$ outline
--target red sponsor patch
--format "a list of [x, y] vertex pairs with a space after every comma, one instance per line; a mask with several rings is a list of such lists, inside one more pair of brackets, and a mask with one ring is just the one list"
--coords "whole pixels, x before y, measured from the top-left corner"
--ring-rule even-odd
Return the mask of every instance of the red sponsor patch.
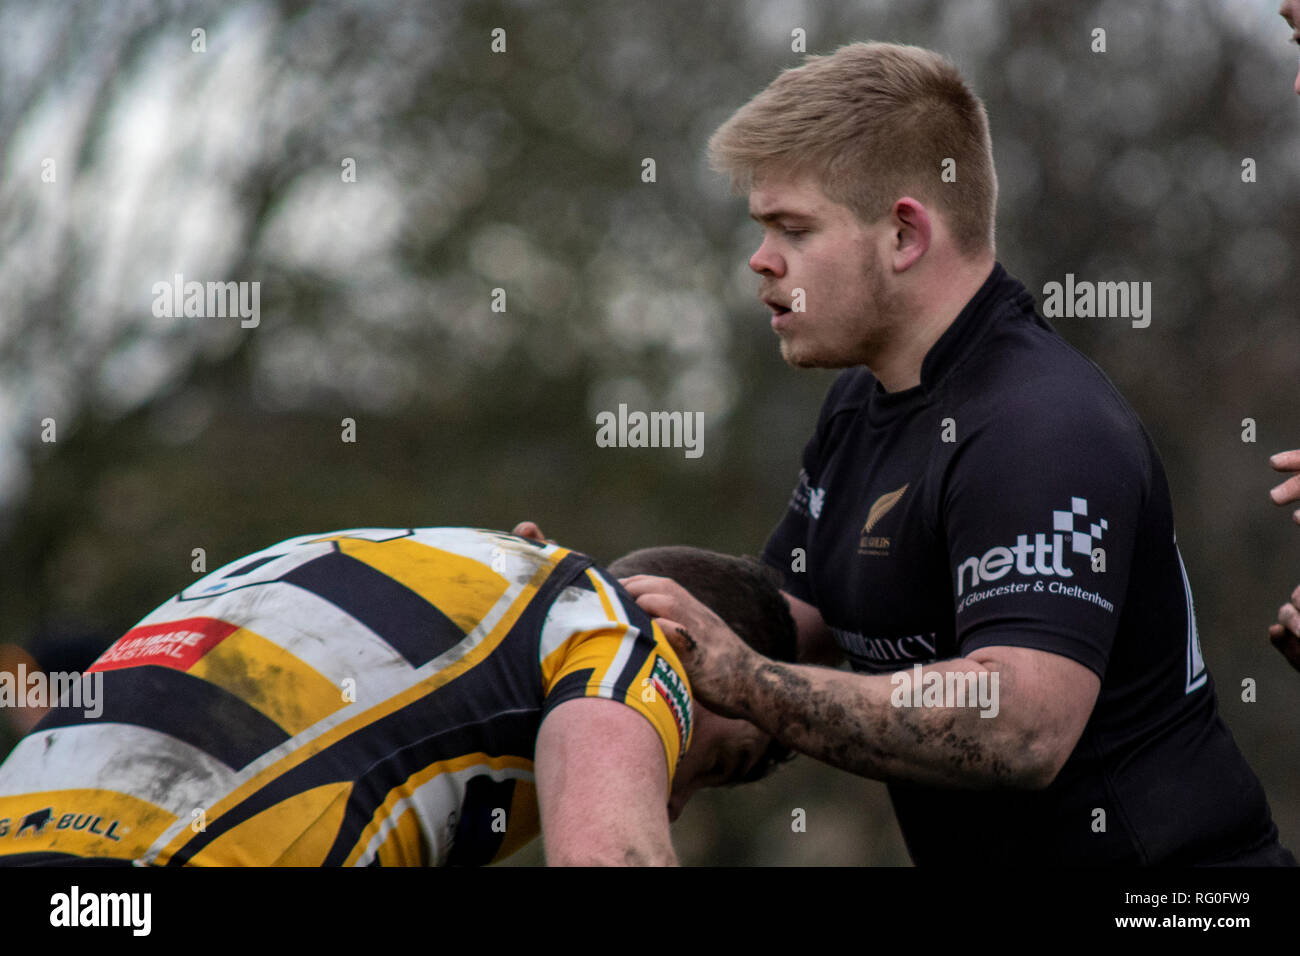
[[186, 671], [201, 657], [233, 632], [239, 629], [238, 625], [212, 618], [198, 617], [169, 622], [135, 627], [114, 643], [86, 672], [103, 671], [145, 665], [163, 666]]

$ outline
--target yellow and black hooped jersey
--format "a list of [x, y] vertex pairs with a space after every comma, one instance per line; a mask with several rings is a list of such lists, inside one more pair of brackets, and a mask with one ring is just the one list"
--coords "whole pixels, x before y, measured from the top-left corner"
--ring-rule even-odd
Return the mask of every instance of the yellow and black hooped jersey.
[[663, 741], [670, 780], [691, 736], [690, 693], [684, 671], [659, 629], [617, 584], [582, 554], [500, 533], [458, 528], [355, 530], [293, 538], [211, 572], [150, 614], [105, 652], [87, 674], [100, 685], [100, 714], [62, 702], [14, 750], [0, 768], [0, 863], [75, 861], [90, 857], [159, 865], [474, 865], [502, 859], [539, 831], [532, 758], [539, 725], [556, 704], [583, 696], [621, 700], [647, 717]]

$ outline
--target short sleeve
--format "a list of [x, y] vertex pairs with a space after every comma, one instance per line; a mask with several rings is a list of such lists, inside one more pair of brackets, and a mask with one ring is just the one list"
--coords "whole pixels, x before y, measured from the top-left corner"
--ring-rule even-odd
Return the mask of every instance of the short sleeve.
[[[813, 491], [806, 464], [801, 469], [785, 513], [765, 544], [761, 555], [763, 562], [781, 573], [786, 591], [803, 601], [815, 604], [809, 583], [806, 555], [809, 539], [809, 515], [806, 504]], [[816, 442], [815, 438], [809, 442], [803, 459], [808, 462], [809, 452]], [[804, 561], [798, 561], [799, 549], [803, 549]]]
[[961, 442], [950, 464], [943, 503], [956, 614], [957, 643], [961, 655], [984, 646], [1009, 645], [1035, 648], [1067, 656], [1104, 677], [1128, 585], [1140, 517], [1150, 484], [1151, 460], [1147, 439], [1135, 417], [1118, 401], [1076, 396], [1069, 402], [1057, 393], [1003, 403], [982, 422], [965, 421], [973, 432]]
[[662, 742], [666, 755], [670, 787], [679, 759], [690, 744], [692, 729], [691, 693], [684, 669], [656, 623], [637, 606], [633, 598], [605, 572], [593, 567], [567, 586], [554, 601], [543, 624], [539, 653], [544, 696], [543, 717], [561, 702], [586, 697], [607, 698], [624, 703], [648, 718]]

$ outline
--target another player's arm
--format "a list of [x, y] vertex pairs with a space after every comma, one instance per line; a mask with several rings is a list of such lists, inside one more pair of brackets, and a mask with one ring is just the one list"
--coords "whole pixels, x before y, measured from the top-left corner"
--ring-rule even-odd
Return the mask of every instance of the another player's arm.
[[689, 673], [695, 695], [709, 708], [748, 719], [796, 750], [856, 774], [877, 779], [943, 786], [1037, 788], [1049, 786], [1078, 742], [1096, 700], [1101, 681], [1091, 670], [1063, 656], [1028, 648], [1005, 646], [984, 647], [965, 657], [926, 666], [922, 672], [997, 672], [996, 716], [981, 717], [982, 708], [894, 706], [895, 684], [888, 675], [863, 675], [814, 666], [779, 663], [756, 654], [707, 609], [671, 580], [639, 575], [622, 582], [646, 611], [656, 616]]
[[666, 756], [660, 738], [646, 718], [621, 702], [600, 698], [579, 698], [561, 703], [543, 720], [536, 743], [535, 771], [545, 853], [549, 865], [676, 865], [669, 830]]
[[999, 646], [980, 648], [971, 655], [923, 667], [922, 673], [998, 674], [997, 695], [989, 708], [911, 706], [910, 691], [902, 707], [894, 704], [900, 685], [888, 675], [864, 675], [770, 661], [754, 661], [743, 673], [748, 675], [746, 715], [795, 749], [854, 773], [878, 779], [944, 786], [1039, 789], [1051, 784], [1078, 742], [1096, 700], [1100, 682], [1091, 670], [1063, 656], [1028, 648]]

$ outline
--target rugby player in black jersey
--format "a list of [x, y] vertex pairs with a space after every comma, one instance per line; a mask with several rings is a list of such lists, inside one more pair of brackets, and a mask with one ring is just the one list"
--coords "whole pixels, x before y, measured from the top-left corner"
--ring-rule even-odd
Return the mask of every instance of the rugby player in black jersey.
[[785, 360], [795, 367], [845, 368], [829, 390], [787, 509], [764, 549], [764, 559], [784, 574], [804, 661], [832, 663], [846, 656], [855, 672], [770, 661], [746, 647], [711, 613], [668, 579], [634, 575], [622, 583], [663, 626], [702, 701], [719, 712], [751, 720], [792, 748], [857, 774], [886, 781], [910, 855], [917, 864], [989, 865], [1295, 864], [1279, 838], [1262, 788], [1218, 713], [1214, 686], [1201, 655], [1189, 582], [1177, 547], [1169, 493], [1159, 455], [1135, 414], [1099, 369], [1060, 337], [1036, 311], [1033, 296], [994, 259], [995, 177], [985, 109], [952, 66], [931, 51], [885, 44], [854, 44], [784, 73], [715, 132], [709, 148], [715, 167], [728, 172], [765, 234], [751, 261]]

